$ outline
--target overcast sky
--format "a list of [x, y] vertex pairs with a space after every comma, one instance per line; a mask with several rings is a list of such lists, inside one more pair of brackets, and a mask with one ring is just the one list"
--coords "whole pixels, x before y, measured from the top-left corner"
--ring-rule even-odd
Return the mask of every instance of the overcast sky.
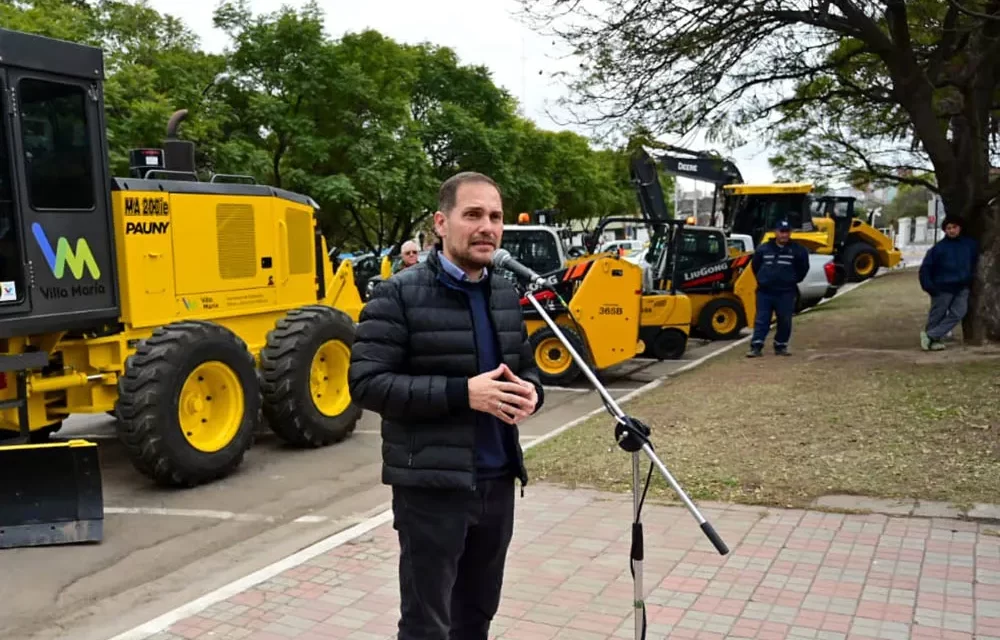
[[[409, 43], [430, 42], [454, 49], [463, 63], [484, 65], [491, 69], [496, 83], [507, 88], [521, 102], [525, 115], [547, 130], [576, 129], [558, 117], [558, 106], [554, 103], [565, 93], [560, 81], [551, 77], [551, 73], [571, 68], [568, 61], [558, 59], [553, 41], [530, 31], [514, 14], [519, 6], [514, 0], [319, 0], [326, 15], [327, 32], [332, 36], [372, 28], [398, 41]], [[228, 43], [227, 37], [212, 26], [212, 14], [217, 4], [216, 0], [150, 0], [150, 4], [161, 12], [179, 16], [200, 38], [204, 49], [220, 53]], [[759, 147], [749, 145], [738, 150], [718, 149], [724, 153], [731, 153], [748, 182], [769, 182], [773, 179], [765, 151]], [[254, 11], [260, 13], [278, 10], [282, 5], [303, 6], [305, 0], [250, 0]], [[695, 149], [702, 148], [703, 141], [697, 138], [668, 141]], [[682, 179], [682, 189], [692, 189], [696, 183]], [[701, 182], [699, 188], [709, 194], [710, 185]], [[555, 121], [547, 115], [546, 110], [554, 111]]]

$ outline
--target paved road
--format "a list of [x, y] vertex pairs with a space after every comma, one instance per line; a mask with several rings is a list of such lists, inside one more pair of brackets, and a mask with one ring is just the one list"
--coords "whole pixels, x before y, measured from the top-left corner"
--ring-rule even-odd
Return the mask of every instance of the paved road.
[[[307, 451], [289, 449], [268, 433], [263, 433], [237, 473], [222, 481], [189, 490], [160, 490], [134, 471], [114, 437], [113, 419], [101, 415], [68, 419], [58, 437], [91, 437], [100, 443], [106, 509], [104, 542], [98, 545], [6, 550], [0, 553], [0, 602], [0, 638], [104, 640], [347, 527], [388, 506], [389, 490], [380, 484], [378, 418], [366, 412], [354, 437], [334, 447]], [[574, 389], [547, 389], [545, 409], [521, 427], [525, 443], [602, 406], [583, 378]], [[638, 359], [605, 374], [606, 383], [616, 398], [729, 344], [692, 341], [684, 360], [660, 362]]]

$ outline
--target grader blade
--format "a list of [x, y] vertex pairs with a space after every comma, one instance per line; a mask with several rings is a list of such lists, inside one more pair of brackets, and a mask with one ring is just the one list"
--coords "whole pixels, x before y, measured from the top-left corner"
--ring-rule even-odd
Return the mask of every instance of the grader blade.
[[58, 443], [0, 446], [0, 549], [9, 548], [99, 542], [103, 540], [103, 496], [97, 444], [81, 440], [71, 440]]

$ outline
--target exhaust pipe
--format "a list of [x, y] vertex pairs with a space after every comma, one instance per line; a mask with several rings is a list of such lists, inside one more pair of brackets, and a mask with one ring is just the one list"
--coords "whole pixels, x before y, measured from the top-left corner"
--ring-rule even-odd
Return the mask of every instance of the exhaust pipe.
[[164, 162], [166, 170], [196, 174], [195, 151], [195, 146], [193, 142], [179, 139], [176, 134], [181, 123], [188, 115], [188, 109], [181, 109], [172, 114], [168, 122], [166, 130], [166, 139], [164, 143]]
[[176, 139], [177, 137], [176, 133], [182, 121], [188, 116], [188, 109], [180, 109], [172, 114], [167, 124], [166, 133], [166, 139]]

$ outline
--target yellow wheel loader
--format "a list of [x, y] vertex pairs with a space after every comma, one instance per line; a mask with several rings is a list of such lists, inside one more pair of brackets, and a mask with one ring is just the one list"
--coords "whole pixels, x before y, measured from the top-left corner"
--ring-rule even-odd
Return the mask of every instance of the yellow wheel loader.
[[353, 431], [362, 410], [350, 400], [347, 377], [355, 326], [362, 305], [348, 260], [334, 273], [317, 220], [317, 204], [308, 197], [228, 175], [199, 181], [193, 144], [175, 137], [186, 110], [172, 116], [163, 148], [133, 149], [128, 177], [110, 177], [103, 97], [103, 53], [96, 48], [0, 29], [0, 112], [8, 116], [0, 124], [0, 433], [9, 437], [0, 443], [0, 547], [101, 540], [103, 508], [98, 458], [92, 442], [45, 442], [71, 414], [115, 414], [119, 439], [136, 470], [163, 486], [191, 486], [228, 476], [239, 467], [263, 419], [280, 438], [300, 447], [317, 447], [341, 441]]

